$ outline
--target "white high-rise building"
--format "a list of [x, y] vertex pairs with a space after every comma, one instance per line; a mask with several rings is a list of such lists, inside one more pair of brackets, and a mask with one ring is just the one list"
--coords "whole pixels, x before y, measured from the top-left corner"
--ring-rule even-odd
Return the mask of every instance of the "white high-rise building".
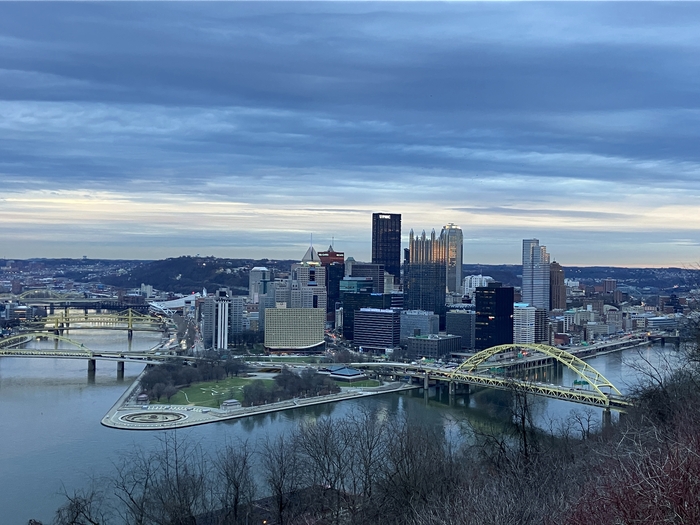
[[440, 236], [444, 241], [446, 250], [446, 293], [460, 293], [462, 290], [462, 271], [463, 249], [463, 233], [461, 229], [453, 223], [449, 223], [443, 227]]
[[546, 251], [546, 246], [539, 246], [539, 239], [523, 239], [522, 266], [522, 302], [543, 310], [549, 310], [550, 290], [550, 256]]
[[231, 300], [229, 296], [229, 290], [226, 288], [221, 288], [212, 296], [208, 296], [204, 299], [204, 303], [202, 309], [202, 316], [201, 327], [204, 344], [206, 348], [222, 349], [226, 349], [228, 345], [230, 314], [230, 306]]
[[493, 278], [489, 276], [484, 276], [480, 274], [478, 275], [472, 275], [464, 277], [463, 286], [463, 294], [468, 296], [472, 298], [477, 287], [487, 287], [489, 282], [494, 282]]
[[292, 264], [290, 279], [290, 299], [288, 305], [291, 308], [319, 308], [326, 312], [327, 296], [327, 290], [325, 285], [326, 277], [326, 268], [322, 266], [315, 250], [310, 246], [301, 262]]
[[270, 282], [270, 270], [265, 267], [255, 267], [250, 270], [249, 277], [249, 300], [253, 303], [258, 303], [260, 294], [267, 294], [267, 288]]
[[517, 344], [535, 343], [535, 324], [536, 308], [525, 303], [514, 303], [513, 316], [513, 342]]

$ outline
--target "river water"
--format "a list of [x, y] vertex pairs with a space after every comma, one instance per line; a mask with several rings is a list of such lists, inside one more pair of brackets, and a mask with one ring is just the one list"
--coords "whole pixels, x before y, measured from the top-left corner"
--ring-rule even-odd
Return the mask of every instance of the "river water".
[[[103, 427], [99, 421], [142, 369], [142, 365], [126, 363], [124, 383], [116, 380], [116, 364], [98, 361], [95, 382], [87, 383], [87, 361], [49, 358], [0, 358], [0, 524], [5, 525], [25, 525], [31, 517], [49, 524], [55, 511], [64, 501], [60, 494], [63, 486], [68, 490], [87, 486], [91, 479], [110, 474], [121, 454], [135, 447], [151, 449], [157, 446], [161, 432], [117, 430]], [[325, 415], [341, 416], [362, 405], [383, 411], [388, 415], [403, 413], [418, 417], [422, 424], [443, 426], [446, 432], [456, 433], [464, 420], [476, 425], [486, 422], [501, 424], [508, 421], [509, 393], [483, 389], [466, 398], [460, 397], [451, 405], [432, 388], [428, 401], [419, 392], [384, 395], [257, 416], [235, 421], [222, 422], [176, 430], [180, 435], [214, 449], [228, 439], [255, 439], [292, 430], [300, 420]], [[628, 350], [596, 357], [588, 362], [625, 393], [635, 381], [637, 365], [661, 367], [675, 355], [671, 346]], [[160, 340], [160, 334], [136, 332], [129, 348], [125, 332], [77, 330], [68, 335], [92, 350], [141, 351], [154, 347]], [[536, 420], [544, 428], [584, 407], [561, 401], [540, 398], [534, 403]], [[532, 380], [571, 385], [576, 378], [572, 371], [551, 367], [540, 371]], [[30, 343], [45, 348], [55, 348], [52, 341]]]

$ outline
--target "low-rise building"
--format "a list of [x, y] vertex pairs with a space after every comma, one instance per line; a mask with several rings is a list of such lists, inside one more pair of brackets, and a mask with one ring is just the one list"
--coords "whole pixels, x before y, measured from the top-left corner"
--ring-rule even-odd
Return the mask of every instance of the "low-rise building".
[[409, 337], [407, 354], [410, 359], [426, 358], [431, 359], [439, 359], [461, 351], [461, 337], [456, 335], [445, 335], [431, 334], [427, 335]]

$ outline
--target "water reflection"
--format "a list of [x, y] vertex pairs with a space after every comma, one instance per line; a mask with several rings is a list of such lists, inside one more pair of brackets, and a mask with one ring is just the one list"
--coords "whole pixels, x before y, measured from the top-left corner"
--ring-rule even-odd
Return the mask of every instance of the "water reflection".
[[[108, 474], [124, 452], [137, 446], [149, 451], [158, 445], [159, 432], [133, 432], [106, 428], [98, 424], [102, 417], [142, 369], [140, 364], [126, 363], [124, 383], [117, 381], [115, 364], [97, 362], [96, 383], [87, 384], [87, 368], [85, 360], [0, 358], [0, 472], [2, 523], [21, 524], [34, 517], [48, 523], [62, 499], [57, 495], [63, 483], [67, 487], [83, 487], [89, 478]], [[507, 428], [510, 424], [512, 397], [509, 392], [479, 388], [468, 396], [449, 396], [447, 389], [430, 388], [427, 398], [419, 391], [350, 400], [339, 403], [302, 407], [298, 409], [178, 430], [179, 435], [214, 448], [236, 439], [255, 441], [290, 431], [302, 420], [327, 416], [343, 417], [355, 410], [373, 410], [380, 418], [389, 419], [403, 413], [418, 424], [442, 427], [448, 439], [459, 440], [460, 431], [464, 426], [485, 431]], [[674, 358], [672, 347], [644, 349], [641, 354], [631, 351], [597, 357], [590, 363], [623, 391], [628, 391], [628, 379], [638, 373], [629, 366], [647, 362], [653, 366]], [[69, 336], [84, 343], [87, 348], [128, 352], [129, 342], [125, 332], [76, 331]], [[538, 398], [533, 403], [537, 424], [544, 428], [569, 416], [571, 410], [581, 408], [568, 402]], [[531, 371], [533, 381], [572, 384], [576, 374], [560, 365]], [[132, 340], [131, 351], [144, 351], [160, 342], [160, 334], [136, 332]], [[43, 341], [38, 344], [54, 346], [53, 342]]]

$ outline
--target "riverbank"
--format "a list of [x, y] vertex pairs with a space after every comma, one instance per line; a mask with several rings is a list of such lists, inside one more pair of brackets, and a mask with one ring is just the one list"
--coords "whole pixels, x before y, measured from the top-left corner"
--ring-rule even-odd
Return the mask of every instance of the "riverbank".
[[225, 410], [189, 405], [135, 405], [133, 396], [139, 383], [138, 378], [101, 420], [101, 424], [107, 427], [125, 430], [166, 430], [193, 426], [222, 421], [233, 420], [256, 415], [358, 398], [415, 389], [420, 387], [400, 382], [396, 382], [374, 387], [345, 387], [340, 393], [307, 398], [296, 398], [275, 403], [251, 407], [241, 407]]

